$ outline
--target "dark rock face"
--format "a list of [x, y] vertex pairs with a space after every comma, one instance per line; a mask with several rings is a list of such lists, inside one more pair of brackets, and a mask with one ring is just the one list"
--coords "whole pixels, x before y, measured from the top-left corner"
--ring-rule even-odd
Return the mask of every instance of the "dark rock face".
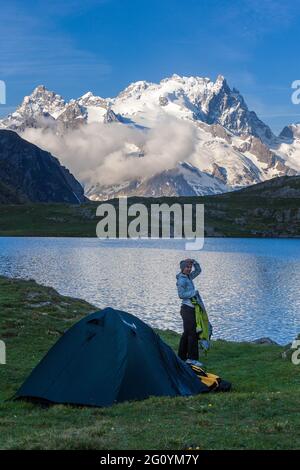
[[261, 344], [274, 345], [278, 345], [278, 343], [277, 343], [271, 339], [267, 337], [262, 337], [264, 338], [255, 339], [257, 340], [252, 341], [252, 343], [257, 344]]
[[21, 138], [17, 133], [7, 130], [0, 130], [0, 202], [14, 203], [35, 202], [61, 202], [78, 204], [85, 200], [82, 186], [66, 168], [62, 166], [56, 158], [47, 152]]
[[86, 123], [87, 115], [85, 109], [80, 106], [77, 102], [74, 100], [67, 104], [64, 110], [58, 117], [56, 121], [56, 124], [58, 132], [63, 134], [66, 131], [76, 129]]
[[286, 126], [281, 132], [279, 136], [281, 138], [287, 139], [289, 140], [293, 140], [294, 138], [293, 130], [292, 130], [290, 126]]
[[223, 126], [222, 126], [218, 124], [212, 124], [210, 129], [213, 136], [215, 137], [219, 137], [227, 141], [227, 143], [231, 144], [232, 142], [231, 136], [230, 135]]
[[224, 182], [226, 185], [227, 181], [227, 173], [226, 168], [223, 167], [218, 165], [215, 163], [213, 163], [213, 170], [212, 175], [217, 178]]
[[159, 105], [162, 106], [167, 106], [169, 101], [168, 102], [168, 98], [164, 96], [160, 96], [159, 99]]
[[208, 103], [208, 110], [206, 120], [209, 124], [219, 123], [220, 124], [234, 133], [240, 135], [244, 133], [258, 137], [264, 141], [269, 140], [274, 137], [269, 127], [258, 118], [255, 112], [249, 110], [242, 96], [237, 90], [231, 90], [223, 76], [219, 76], [215, 84], [214, 91]]
[[104, 121], [102, 121], [106, 124], [114, 122], [120, 122], [120, 120], [118, 116], [116, 115], [112, 109], [108, 109], [105, 115], [104, 116]]

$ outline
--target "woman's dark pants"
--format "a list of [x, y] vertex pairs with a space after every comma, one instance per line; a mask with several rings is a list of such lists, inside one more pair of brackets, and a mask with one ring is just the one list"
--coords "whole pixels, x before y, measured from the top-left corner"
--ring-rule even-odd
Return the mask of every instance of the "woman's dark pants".
[[187, 359], [198, 360], [199, 356], [198, 345], [198, 335], [196, 331], [196, 327], [195, 308], [183, 304], [180, 311], [183, 321], [183, 328], [184, 330], [180, 340], [179, 346], [178, 355], [181, 359], [185, 361]]

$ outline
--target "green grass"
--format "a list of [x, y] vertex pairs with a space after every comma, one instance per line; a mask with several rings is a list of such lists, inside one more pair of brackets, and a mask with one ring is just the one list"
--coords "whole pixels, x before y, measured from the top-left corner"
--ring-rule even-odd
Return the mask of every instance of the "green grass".
[[[205, 204], [205, 236], [246, 237], [300, 237], [300, 229], [299, 198], [273, 198], [261, 196], [259, 191], [250, 195], [245, 191], [241, 191], [214, 196], [196, 197], [187, 197], [141, 198], [133, 197], [128, 199], [128, 205], [139, 202], [148, 206], [152, 203], [158, 204], [165, 203], [171, 205], [175, 203], [186, 204]], [[66, 237], [96, 237], [96, 226], [100, 219], [96, 214], [96, 209], [99, 203], [92, 202], [81, 205], [59, 204], [38, 204], [8, 205], [0, 204], [0, 236], [43, 236]], [[118, 199], [110, 201], [118, 210]]]
[[0, 236], [28, 236], [83, 237], [96, 237], [96, 225], [98, 221], [96, 217], [96, 205], [91, 203], [90, 204], [74, 205], [73, 204], [35, 204], [13, 205], [0, 205]]
[[[94, 310], [94, 307], [83, 301], [61, 296], [53, 289], [41, 286], [32, 281], [12, 280], [0, 277], [0, 338], [7, 344], [7, 364], [0, 367], [0, 449], [185, 449], [193, 446], [203, 449], [299, 449], [300, 369], [281, 357], [284, 348], [275, 346], [215, 341], [207, 360], [208, 369], [220, 375], [233, 383], [233, 392], [224, 394], [211, 394], [185, 398], [151, 398], [144, 401], [119, 404], [108, 408], [93, 408], [56, 405], [46, 408], [24, 402], [7, 401], [16, 391], [33, 368], [62, 333], [84, 315]], [[163, 339], [176, 350], [180, 336], [170, 331], [159, 332]]]

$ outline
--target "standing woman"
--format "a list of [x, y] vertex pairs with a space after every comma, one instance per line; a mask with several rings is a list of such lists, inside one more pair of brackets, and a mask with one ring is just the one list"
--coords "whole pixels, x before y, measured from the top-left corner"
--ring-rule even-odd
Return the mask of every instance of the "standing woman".
[[180, 358], [190, 364], [197, 365], [203, 365], [199, 362], [198, 337], [196, 323], [195, 306], [192, 302], [191, 298], [196, 298], [198, 303], [204, 308], [202, 300], [198, 292], [195, 288], [193, 281], [201, 272], [201, 269], [199, 263], [193, 259], [185, 259], [180, 262], [180, 272], [176, 276], [177, 282], [176, 282], [179, 298], [182, 299], [181, 311], [180, 311], [183, 321], [183, 333], [180, 340], [178, 355]]

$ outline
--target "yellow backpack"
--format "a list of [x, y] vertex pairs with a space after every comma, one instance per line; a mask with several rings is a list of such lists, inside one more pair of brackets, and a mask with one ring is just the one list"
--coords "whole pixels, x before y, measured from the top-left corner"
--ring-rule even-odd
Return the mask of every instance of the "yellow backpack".
[[209, 391], [229, 391], [231, 388], [231, 383], [221, 379], [220, 377], [214, 374], [206, 372], [200, 367], [190, 364], [190, 366], [195, 374], [196, 374], [203, 384], [204, 384], [208, 387]]

